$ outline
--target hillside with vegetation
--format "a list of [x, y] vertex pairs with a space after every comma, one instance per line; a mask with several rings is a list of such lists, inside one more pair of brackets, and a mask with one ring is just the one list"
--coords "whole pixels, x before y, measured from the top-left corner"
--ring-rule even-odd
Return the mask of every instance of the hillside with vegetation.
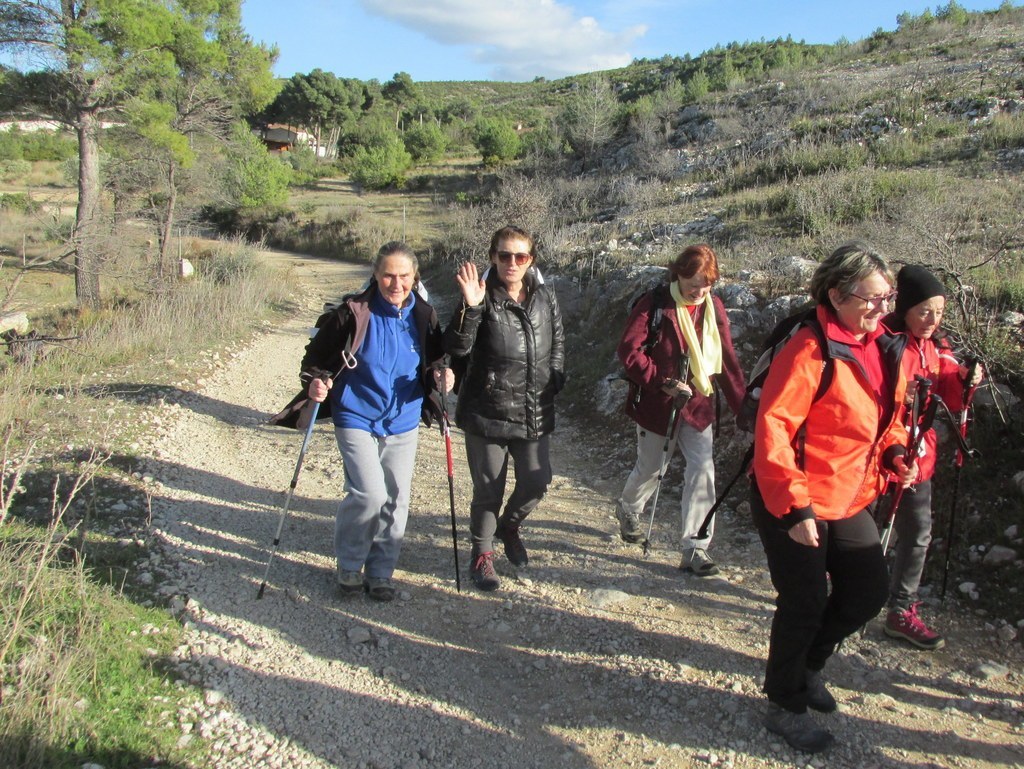
[[[165, 24], [133, 24], [125, 14], [64, 37], [56, 17], [26, 13], [60, 3], [0, 1], [0, 47], [37, 50], [51, 67], [25, 71], [0, 67], [0, 122], [54, 120], [62, 130], [0, 129], [0, 268], [2, 476], [0, 483], [0, 744], [17, 756], [10, 765], [68, 767], [101, 757], [106, 767], [137, 767], [158, 754], [186, 766], [202, 766], [209, 748], [167, 730], [174, 713], [194, 709], [199, 692], [177, 678], [166, 662], [183, 635], [159, 586], [135, 579], [163, 568], [149, 550], [154, 484], [146, 472], [143, 408], [176, 409], [177, 395], [229, 364], [241, 340], [309, 306], [308, 286], [267, 267], [266, 246], [365, 264], [384, 240], [406, 238], [421, 255], [428, 281], [444, 289], [455, 261], [483, 258], [491, 231], [509, 221], [538, 233], [542, 266], [564, 293], [573, 336], [566, 410], [605, 467], [621, 469], [626, 423], [594, 412], [630, 296], [622, 288], [643, 266], [665, 264], [686, 243], [709, 241], [722, 257], [725, 281], [749, 288], [760, 306], [801, 289], [790, 268], [795, 258], [817, 260], [847, 238], [865, 239], [898, 264], [924, 264], [941, 276], [949, 292], [947, 323], [961, 355], [984, 359], [994, 384], [983, 392], [971, 431], [982, 454], [965, 469], [953, 583], [980, 586], [968, 607], [1001, 631], [1024, 617], [1019, 585], [1024, 474], [1024, 342], [1024, 8], [1009, 1], [990, 11], [969, 14], [954, 1], [858, 40], [814, 46], [790, 39], [729, 43], [693, 56], [639, 60], [622, 69], [530, 83], [416, 82], [404, 72], [381, 84], [318, 70], [274, 83], [268, 68], [274, 53], [248, 41], [231, 1], [204, 23], [217, 34], [203, 37], [178, 1], [160, 5]], [[300, 129], [312, 142], [270, 154], [258, 137], [270, 124]], [[996, 545], [1019, 553], [1010, 565], [992, 569], [985, 560]], [[741, 438], [730, 434], [725, 460], [732, 470]], [[951, 474], [937, 480], [936, 498], [949, 499]]]

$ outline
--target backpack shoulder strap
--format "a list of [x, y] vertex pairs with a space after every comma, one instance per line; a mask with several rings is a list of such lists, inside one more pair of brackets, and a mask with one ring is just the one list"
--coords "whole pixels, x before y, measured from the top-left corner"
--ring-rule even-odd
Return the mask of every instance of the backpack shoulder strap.
[[657, 343], [660, 337], [662, 320], [664, 313], [664, 309], [662, 305], [666, 292], [666, 287], [659, 284], [650, 291], [651, 299], [651, 307], [648, 317], [647, 334], [642, 348], [646, 351], [651, 350]]
[[830, 387], [834, 373], [834, 361], [829, 352], [828, 342], [824, 330], [813, 312], [801, 323], [811, 329], [814, 333], [822, 353], [823, 359], [822, 373], [812, 401], [816, 402], [821, 399]]
[[359, 350], [365, 338], [368, 324], [365, 323], [361, 325], [355, 322], [355, 316], [349, 305], [346, 297], [337, 310], [345, 339], [345, 343], [341, 351], [341, 364], [346, 369], [352, 369], [356, 367], [355, 353]]

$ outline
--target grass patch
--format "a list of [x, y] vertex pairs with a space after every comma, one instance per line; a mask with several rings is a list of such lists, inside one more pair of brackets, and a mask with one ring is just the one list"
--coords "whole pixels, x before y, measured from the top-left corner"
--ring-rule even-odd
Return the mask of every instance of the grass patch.
[[995, 151], [1020, 148], [1024, 146], [1024, 113], [1019, 112], [1014, 114], [999, 113], [991, 121], [983, 126], [980, 131], [981, 143], [984, 148]]
[[[5, 426], [0, 489], [0, 676], [4, 701], [0, 714], [0, 766], [70, 769], [92, 762], [114, 769], [153, 765], [204, 766], [204, 741], [183, 741], [177, 713], [197, 700], [194, 691], [173, 680], [169, 663], [183, 636], [180, 627], [132, 577], [147, 549], [149, 491], [138, 477], [137, 434], [150, 428], [138, 410], [218, 361], [217, 346], [233, 344], [290, 303], [288, 281], [265, 267], [256, 248], [238, 243], [196, 243], [188, 249], [197, 266], [197, 277], [156, 294], [130, 291], [92, 312], [56, 308], [35, 319], [52, 334], [71, 337], [28, 366], [0, 358], [0, 419]], [[58, 285], [71, 285], [70, 275], [32, 271], [20, 288], [25, 289], [45, 273]], [[126, 285], [146, 285], [125, 275]]]
[[86, 762], [97, 762], [110, 769], [136, 769], [140, 764], [186, 761], [196, 754], [197, 746], [178, 745], [179, 731], [167, 727], [175, 722], [178, 709], [196, 700], [196, 694], [174, 684], [164, 668], [175, 647], [181, 643], [182, 630], [164, 611], [143, 608], [119, 596], [112, 588], [91, 582], [86, 562], [74, 559], [64, 562], [60, 556], [67, 553], [58, 543], [63, 532], [60, 522], [42, 529], [13, 521], [0, 528], [0, 675], [3, 687], [3, 708], [0, 712], [0, 765], [28, 769], [76, 769]]

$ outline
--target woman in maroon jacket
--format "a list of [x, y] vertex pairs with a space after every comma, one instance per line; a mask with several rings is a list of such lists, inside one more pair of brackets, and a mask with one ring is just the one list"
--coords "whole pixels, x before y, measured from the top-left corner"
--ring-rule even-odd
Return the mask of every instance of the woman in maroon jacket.
[[[709, 245], [703, 244], [686, 247], [669, 267], [669, 286], [656, 288], [640, 299], [631, 313], [617, 351], [632, 386], [625, 411], [637, 424], [637, 459], [621, 493], [616, 511], [623, 541], [639, 542], [643, 537], [638, 518], [655, 489], [663, 467], [666, 438], [672, 436], [683, 454], [685, 465], [681, 504], [683, 558], [678, 568], [702, 577], [718, 574], [718, 568], [707, 552], [714, 529], [713, 520], [704, 538], [697, 535], [715, 497], [712, 425], [716, 411], [713, 399], [716, 385], [722, 389], [733, 412], [738, 413], [744, 393], [744, 378], [733, 345], [724, 304], [710, 292], [720, 275], [717, 257]], [[656, 339], [648, 339], [651, 314], [660, 310], [661, 318]]]

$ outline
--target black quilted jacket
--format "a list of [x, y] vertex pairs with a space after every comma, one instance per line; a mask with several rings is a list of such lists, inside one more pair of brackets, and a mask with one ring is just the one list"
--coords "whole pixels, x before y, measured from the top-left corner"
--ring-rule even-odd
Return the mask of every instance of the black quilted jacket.
[[456, 424], [466, 432], [497, 439], [535, 439], [553, 431], [555, 423], [554, 398], [564, 384], [564, 340], [561, 316], [554, 290], [528, 273], [525, 282], [528, 294], [524, 305], [512, 301], [495, 273], [491, 270], [486, 279], [487, 292], [484, 301], [476, 307], [458, 306], [444, 333], [443, 348], [453, 359], [453, 368], [460, 372]]

